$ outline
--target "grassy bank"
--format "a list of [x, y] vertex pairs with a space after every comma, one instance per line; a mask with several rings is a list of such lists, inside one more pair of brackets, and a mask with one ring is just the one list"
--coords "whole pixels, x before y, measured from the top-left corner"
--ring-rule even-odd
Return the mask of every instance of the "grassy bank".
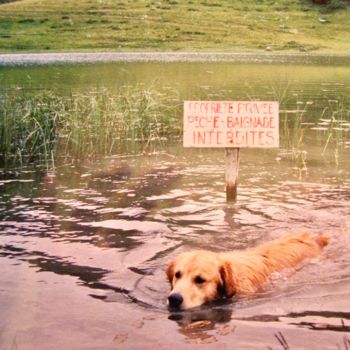
[[161, 50], [181, 50], [254, 51], [258, 50], [279, 51], [350, 53], [350, 20], [350, 5], [346, 0], [332, 0], [330, 5], [316, 5], [307, 0], [275, 1], [267, 0], [223, 1], [195, 0], [166, 0], [162, 1], [140, 0], [131, 1], [125, 0], [105, 0], [101, 1], [81, 0], [64, 1], [60, 0], [22, 0], [8, 3], [0, 3], [0, 52], [94, 51]]

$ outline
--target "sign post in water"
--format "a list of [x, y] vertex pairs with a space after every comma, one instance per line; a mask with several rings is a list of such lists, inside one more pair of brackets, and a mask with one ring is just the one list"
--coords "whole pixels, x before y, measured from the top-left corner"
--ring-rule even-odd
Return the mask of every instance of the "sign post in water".
[[279, 106], [278, 102], [272, 101], [184, 101], [184, 128], [183, 143], [184, 147], [191, 147], [226, 148], [226, 196], [228, 201], [235, 201], [237, 196], [237, 184], [239, 165], [239, 152], [240, 148], [266, 148], [279, 147]]

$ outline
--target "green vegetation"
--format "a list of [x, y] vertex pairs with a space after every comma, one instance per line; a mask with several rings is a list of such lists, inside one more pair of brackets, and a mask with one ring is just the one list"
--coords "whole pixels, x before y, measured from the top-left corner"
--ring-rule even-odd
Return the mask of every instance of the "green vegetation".
[[332, 152], [335, 156], [336, 163], [338, 161], [337, 157], [339, 156], [340, 149], [349, 144], [348, 139], [348, 134], [350, 130], [350, 110], [345, 107], [343, 103], [335, 100], [329, 102], [329, 106], [325, 108], [319, 121], [313, 128], [314, 130], [318, 131], [318, 138], [319, 142], [323, 145], [323, 150], [322, 155], [325, 155], [327, 151]]
[[84, 159], [113, 154], [124, 151], [126, 147], [140, 151], [161, 145], [166, 140], [180, 135], [181, 120], [177, 100], [171, 92], [165, 94], [140, 88], [124, 88], [114, 94], [105, 90], [95, 91], [63, 97], [50, 92], [33, 95], [4, 95], [0, 101], [0, 159], [4, 162], [0, 166], [24, 165], [30, 162], [40, 162], [49, 166], [54, 164], [56, 155], [63, 156], [69, 159]]
[[314, 123], [308, 124], [304, 124], [304, 120], [306, 111], [305, 109], [300, 109], [298, 105], [298, 107], [295, 111], [285, 112], [281, 115], [282, 125], [281, 131], [282, 139], [284, 143], [284, 147], [290, 154], [292, 160], [294, 164], [296, 164], [297, 168], [303, 171], [307, 169], [306, 163], [307, 153], [305, 149], [305, 134], [307, 130]]
[[204, 0], [165, 0], [161, 1], [145, 0], [103, 0], [99, 1], [87, 0], [45, 0], [23, 0], [0, 4], [0, 52], [86, 51], [175, 50], [193, 51], [198, 50], [241, 51], [256, 51], [260, 50], [275, 51], [294, 51], [348, 54], [350, 50], [350, 3], [344, 0], [332, 0], [326, 5], [319, 5], [307, 0], [258, 0], [233, 1], [229, 0], [214, 1]]
[[325, 108], [320, 116], [318, 121], [314, 122], [307, 122], [308, 106], [306, 105], [300, 106], [295, 110], [286, 111], [281, 114], [281, 132], [282, 146], [289, 154], [294, 164], [302, 171], [307, 170], [307, 137], [316, 138], [318, 144], [322, 150], [322, 156], [326, 157], [337, 165], [339, 161], [340, 153], [349, 145], [350, 109], [337, 100], [329, 101], [329, 105]]
[[[42, 92], [38, 94], [16, 94], [10, 93], [0, 98], [0, 167], [20, 166], [34, 162], [51, 167], [56, 163], [74, 160], [95, 159], [102, 156], [125, 153], [161, 151], [165, 144], [174, 140], [178, 143], [182, 133], [182, 104], [176, 91], [167, 89], [166, 93], [151, 88], [145, 89], [141, 86], [119, 88], [116, 92], [103, 89], [65, 96], [49, 92]], [[305, 122], [307, 114], [307, 105], [299, 107], [295, 110], [281, 111], [281, 147], [299, 169], [305, 170], [307, 162], [307, 137], [317, 138], [324, 155], [327, 151], [337, 161], [341, 151], [349, 144], [350, 109], [339, 102], [331, 102], [316, 122]]]
[[44, 96], [37, 98], [32, 97], [27, 99], [15, 95], [10, 98], [6, 96], [1, 96], [0, 103], [0, 159], [5, 163], [0, 166], [6, 166], [10, 163], [21, 164], [38, 160], [45, 160], [48, 164], [48, 158], [55, 147], [56, 131], [58, 122], [57, 113], [54, 108], [58, 107], [55, 99]]

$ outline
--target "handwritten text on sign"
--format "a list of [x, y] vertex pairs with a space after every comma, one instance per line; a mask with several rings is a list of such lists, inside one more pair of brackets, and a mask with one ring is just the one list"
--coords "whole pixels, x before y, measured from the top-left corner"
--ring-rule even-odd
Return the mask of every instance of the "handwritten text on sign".
[[258, 147], [262, 148], [275, 147], [279, 147], [279, 107], [278, 102], [266, 101], [184, 101], [184, 147]]

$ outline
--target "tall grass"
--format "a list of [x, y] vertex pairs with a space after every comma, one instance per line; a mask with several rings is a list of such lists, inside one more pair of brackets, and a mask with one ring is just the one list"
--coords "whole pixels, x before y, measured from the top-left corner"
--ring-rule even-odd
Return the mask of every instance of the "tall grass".
[[307, 162], [307, 152], [305, 149], [305, 134], [309, 126], [304, 124], [304, 118], [306, 111], [304, 108], [300, 109], [299, 106], [296, 110], [292, 111], [284, 111], [281, 119], [282, 123], [281, 131], [282, 147], [289, 151], [292, 160], [301, 171], [305, 171], [307, 168], [306, 160]]
[[335, 100], [330, 102], [328, 106], [323, 110], [322, 117], [317, 125], [314, 129], [319, 131], [318, 139], [323, 145], [323, 156], [327, 150], [337, 150], [341, 147], [346, 143], [348, 134], [350, 130], [350, 109], [347, 108], [342, 101], [340, 102]]
[[5, 167], [13, 163], [21, 165], [35, 161], [43, 161], [47, 164], [52, 153], [55, 149], [59, 124], [59, 111], [63, 107], [61, 101], [58, 99], [46, 94], [38, 96], [29, 96], [25, 97], [17, 95], [5, 95], [0, 97], [0, 164]]
[[[182, 102], [176, 92], [172, 90], [161, 91], [153, 88], [145, 89], [144, 86], [124, 87], [114, 91], [102, 89], [62, 96], [51, 92], [44, 92], [32, 94], [16, 94], [11, 93], [0, 95], [0, 167], [20, 166], [34, 162], [41, 163], [49, 167], [58, 162], [70, 160], [94, 159], [98, 157], [120, 153], [128, 153], [157, 150], [163, 147], [164, 143], [170, 140], [180, 138], [182, 129]], [[318, 141], [322, 153], [334, 151], [334, 159], [338, 158], [341, 148], [348, 145], [350, 126], [350, 109], [343, 104], [335, 102], [325, 109], [317, 122], [310, 123], [309, 113], [305, 104], [292, 111], [281, 111], [281, 147], [300, 170], [307, 170], [307, 143], [310, 136]]]
[[8, 94], [0, 97], [0, 166], [22, 165], [32, 162], [43, 162], [49, 167], [58, 155], [63, 155], [67, 158], [74, 159], [93, 158], [99, 155], [109, 155], [129, 147], [129, 150], [136, 147], [140, 150], [160, 144], [171, 137], [176, 137], [180, 135], [181, 123], [179, 116], [181, 112], [175, 92], [169, 91], [165, 94], [158, 91], [126, 87], [113, 92], [103, 89], [65, 96], [60, 96], [50, 92], [43, 92], [32, 96]]
[[144, 149], [156, 145], [160, 145], [171, 137], [176, 137], [181, 133], [179, 128], [181, 121], [179, 117], [177, 101], [172, 92], [165, 94], [153, 90], [125, 87], [115, 93], [106, 90], [94, 91], [83, 94], [72, 95], [66, 102], [67, 109], [66, 114], [61, 119], [65, 121], [60, 129], [59, 140], [59, 146], [66, 148], [66, 153], [70, 153], [75, 157], [81, 158], [112, 154], [117, 152], [139, 148]]

